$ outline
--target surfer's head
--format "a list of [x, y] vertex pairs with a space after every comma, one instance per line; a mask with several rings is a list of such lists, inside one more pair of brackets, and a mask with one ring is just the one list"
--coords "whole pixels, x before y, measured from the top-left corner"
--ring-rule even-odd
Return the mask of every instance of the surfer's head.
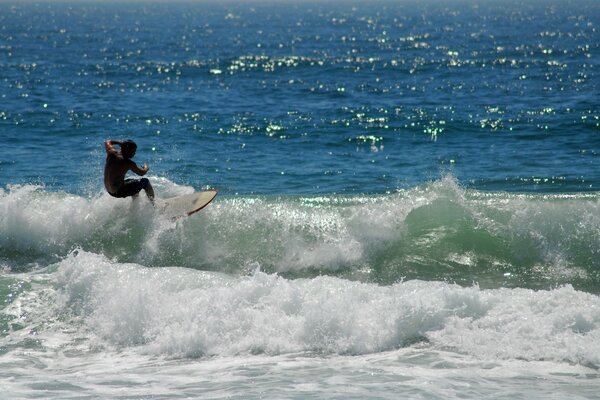
[[135, 154], [137, 149], [137, 147], [136, 143], [132, 140], [127, 140], [121, 143], [121, 152], [124, 158], [128, 159], [132, 158]]

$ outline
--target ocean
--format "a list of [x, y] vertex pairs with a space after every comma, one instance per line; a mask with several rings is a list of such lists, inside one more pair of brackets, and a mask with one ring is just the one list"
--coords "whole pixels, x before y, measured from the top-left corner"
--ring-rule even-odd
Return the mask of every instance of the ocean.
[[[593, 0], [439, 0], [174, 2], [2, 1], [0, 8], [0, 398], [13, 399], [259, 399], [591, 399], [600, 397], [600, 2]], [[103, 190], [104, 140], [134, 139], [139, 145], [134, 161], [151, 166], [148, 176], [159, 200], [208, 188], [220, 190], [216, 200], [196, 215], [175, 221], [167, 219], [144, 198], [115, 199]]]

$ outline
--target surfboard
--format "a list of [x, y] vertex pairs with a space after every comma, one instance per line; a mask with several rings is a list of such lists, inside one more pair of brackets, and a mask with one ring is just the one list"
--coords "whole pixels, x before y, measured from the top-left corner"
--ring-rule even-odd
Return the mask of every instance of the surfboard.
[[191, 194], [183, 195], [162, 200], [159, 204], [162, 214], [172, 219], [176, 219], [181, 217], [190, 216], [206, 207], [216, 196], [218, 192], [217, 190], [208, 190], [206, 191], [196, 192]]

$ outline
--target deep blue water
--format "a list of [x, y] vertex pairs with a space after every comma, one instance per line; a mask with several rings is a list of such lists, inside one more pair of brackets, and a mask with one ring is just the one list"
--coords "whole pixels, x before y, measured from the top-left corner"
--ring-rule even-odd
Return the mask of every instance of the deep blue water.
[[577, 7], [566, 1], [402, 2], [336, 3], [133, 3], [128, 5], [91, 3], [0, 3], [0, 134], [2, 138], [0, 185], [35, 182], [67, 192], [95, 194], [100, 191], [104, 138], [133, 138], [140, 143], [137, 160], [150, 163], [152, 174], [200, 188], [205, 185], [217, 187], [224, 193], [293, 194], [336, 193], [382, 193], [412, 187], [451, 172], [465, 186], [489, 190], [528, 191], [596, 191], [600, 183], [599, 91], [598, 65], [600, 6], [596, 1], [579, 1]]

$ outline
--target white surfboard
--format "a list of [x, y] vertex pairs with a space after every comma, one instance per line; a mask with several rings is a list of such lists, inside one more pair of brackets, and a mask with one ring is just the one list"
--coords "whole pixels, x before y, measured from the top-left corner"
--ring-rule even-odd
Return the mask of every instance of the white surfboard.
[[201, 210], [209, 204], [217, 195], [217, 190], [206, 190], [208, 191], [197, 192], [190, 194], [175, 197], [162, 200], [159, 204], [162, 214], [170, 218], [175, 219], [182, 217], [189, 216]]

